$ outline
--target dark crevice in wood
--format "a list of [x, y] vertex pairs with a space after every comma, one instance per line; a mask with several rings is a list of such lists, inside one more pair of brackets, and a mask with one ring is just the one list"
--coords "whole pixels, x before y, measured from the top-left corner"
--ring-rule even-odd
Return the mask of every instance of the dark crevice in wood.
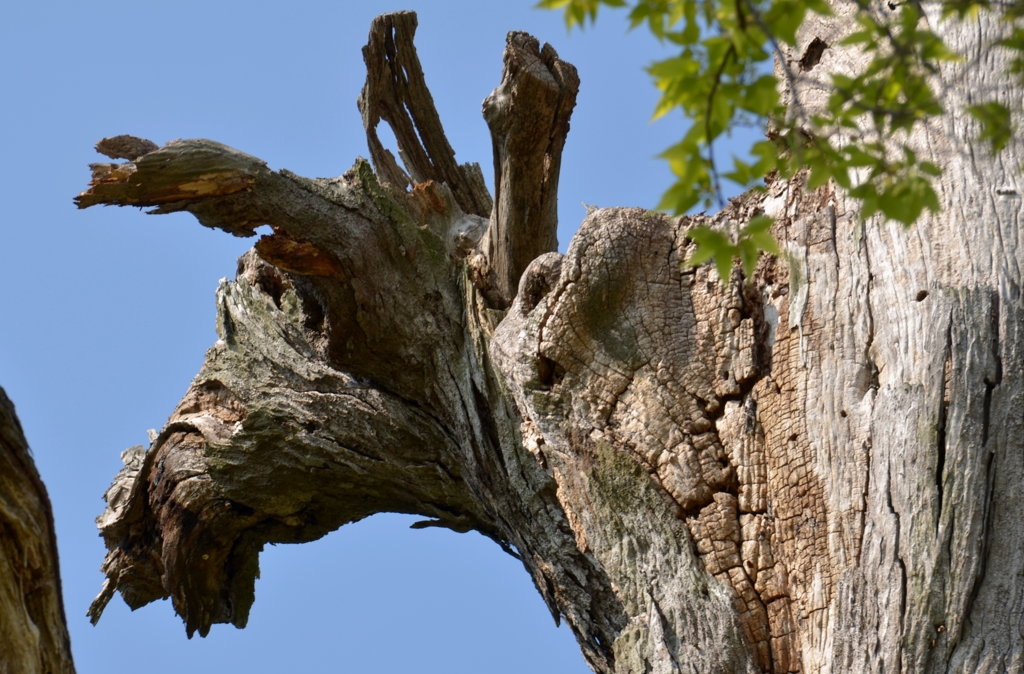
[[[285, 291], [291, 287], [291, 283], [285, 276], [280, 269], [270, 264], [259, 265], [255, 272], [254, 284], [258, 287], [273, 300], [275, 305], [279, 310], [282, 306], [281, 301]], [[245, 258], [240, 258], [236, 273], [243, 273], [245, 266], [242, 261]]]
[[482, 422], [481, 426], [487, 442], [487, 449], [494, 455], [503, 473], [509, 473], [501, 449], [501, 441], [497, 434], [497, 427], [491, 411], [491, 405], [486, 396], [480, 391], [475, 382], [471, 380], [470, 383], [476, 415]]
[[537, 367], [539, 386], [539, 390], [550, 390], [560, 383], [566, 372], [565, 368], [553, 360], [542, 355], [538, 355], [537, 360]]
[[280, 270], [306, 276], [321, 276], [345, 279], [347, 275], [344, 265], [331, 253], [305, 241], [282, 232], [274, 232], [274, 234], [261, 236], [254, 246], [257, 253], [261, 258]]
[[936, 531], [938, 531], [943, 507], [943, 489], [945, 461], [946, 459], [947, 423], [950, 400], [950, 391], [952, 372], [952, 317], [947, 329], [943, 379], [938, 416], [936, 423], [936, 465], [934, 479], [936, 487], [938, 507], [936, 513]]
[[987, 381], [985, 383], [985, 390], [983, 402], [982, 437], [982, 446], [987, 447], [990, 434], [990, 419], [991, 413], [992, 393], [997, 385]]
[[[900, 576], [899, 625], [899, 634], [905, 634], [905, 627], [907, 615], [907, 597], [908, 585], [906, 564], [901, 557], [900, 542], [902, 519], [900, 514], [895, 508], [893, 503], [892, 466], [889, 462], [886, 466], [886, 488], [885, 493], [887, 510], [893, 516], [895, 527], [894, 535], [892, 539], [893, 543], [892, 559], [899, 568]], [[899, 671], [903, 671], [901, 665]], [[899, 656], [902, 651], [898, 651]]]
[[1000, 300], [998, 294], [994, 290], [991, 294], [991, 306], [988, 326], [992, 336], [991, 348], [995, 371], [991, 377], [986, 377], [984, 381], [986, 388], [984, 396], [983, 415], [983, 429], [982, 446], [987, 448], [990, 432], [991, 408], [993, 391], [1002, 382], [1002, 359], [1000, 351]]
[[819, 63], [824, 51], [828, 48], [828, 44], [816, 36], [809, 44], [805, 50], [799, 62], [800, 69], [805, 72], [810, 71]]

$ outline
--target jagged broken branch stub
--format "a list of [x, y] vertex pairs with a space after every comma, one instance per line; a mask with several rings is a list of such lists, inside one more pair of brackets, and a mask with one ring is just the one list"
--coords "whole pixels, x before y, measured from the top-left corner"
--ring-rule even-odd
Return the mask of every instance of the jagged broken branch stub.
[[[372, 161], [381, 180], [404, 190], [413, 184], [432, 181], [447, 184], [463, 213], [486, 217], [491, 211], [491, 199], [478, 163], [457, 164], [427, 85], [413, 42], [417, 25], [416, 13], [405, 11], [378, 16], [372, 21], [368, 43], [363, 49], [367, 78], [358, 100]], [[406, 171], [399, 167], [393, 155], [381, 143], [376, 130], [381, 119], [388, 123], [395, 135]]]
[[[507, 309], [516, 293], [519, 280], [527, 265], [542, 254], [557, 251], [557, 191], [561, 157], [579, 87], [577, 69], [560, 59], [554, 49], [524, 32], [511, 32], [506, 41], [502, 82], [483, 102], [483, 112], [491, 133], [494, 153], [495, 197], [493, 205], [478, 164], [456, 165], [453, 151], [446, 138], [413, 45], [417, 17], [410, 11], [376, 17], [371, 28], [370, 39], [363, 51], [368, 78], [358, 99], [374, 167], [381, 180], [403, 189], [412, 184], [434, 181], [446, 184], [466, 215], [491, 216], [486, 235], [481, 227], [463, 247], [469, 250], [485, 235], [478, 254], [472, 256], [473, 279], [494, 309]], [[382, 118], [394, 130], [405, 171], [380, 141], [375, 129]]]
[[507, 36], [502, 83], [484, 100], [483, 111], [491, 132], [495, 167], [495, 196], [491, 222], [481, 247], [490, 268], [482, 273], [481, 284], [495, 308], [509, 307], [517, 292], [520, 278], [529, 264], [543, 254], [557, 251], [557, 196], [562, 154], [580, 83], [575, 67], [561, 60], [549, 44], [540, 45], [537, 39], [523, 32], [512, 32]]
[[[147, 150], [127, 163], [94, 165], [92, 187], [75, 200], [81, 208], [99, 204], [153, 206], [155, 212], [191, 211], [202, 224], [245, 237], [263, 223], [273, 228], [240, 263], [238, 280], [218, 290], [219, 339], [186, 396], [148, 452], [129, 451], [100, 524], [110, 551], [104, 564], [107, 584], [89, 612], [95, 621], [116, 590], [134, 607], [169, 596], [190, 632], [205, 635], [215, 622], [246, 624], [259, 552], [264, 542], [302, 542], [379, 511], [425, 514], [431, 523], [460, 531], [479, 530], [522, 558], [556, 617], [565, 611], [580, 628], [610, 643], [614, 635], [608, 625], [581, 626], [582, 616], [562, 605], [560, 588], [572, 586], [565, 568], [586, 569], [593, 565], [575, 547], [546, 475], [518, 446], [518, 416], [487, 362], [486, 340], [495, 320], [471, 283], [465, 266], [467, 217], [489, 211], [465, 197], [480, 197], [470, 169], [444, 173], [453, 155], [438, 125], [421, 128], [422, 119], [437, 119], [428, 96], [413, 96], [400, 106], [414, 124], [414, 148], [398, 133], [403, 159], [419, 181], [408, 192], [374, 144], [373, 74], [386, 66], [369, 58], [382, 43], [381, 58], [390, 57], [389, 40], [400, 45], [401, 71], [422, 80], [411, 44], [415, 15], [399, 13], [375, 21], [368, 48], [368, 83], [361, 100], [381, 181], [361, 162], [339, 179], [307, 180], [210, 140], [175, 141], [155, 150], [139, 139], [118, 142]], [[607, 583], [594, 581], [586, 592], [615, 602]], [[590, 645], [591, 658], [605, 657]]]
[[[774, 410], [769, 389], [751, 404], [768, 366], [755, 342], [763, 323], [755, 291], [736, 279], [723, 285], [708, 270], [680, 268], [692, 246], [686, 235], [688, 221], [637, 209], [599, 209], [589, 214], [564, 257], [556, 252], [556, 181], [579, 81], [574, 68], [525, 33], [509, 34], [502, 82], [483, 105], [495, 147], [496, 199], [485, 209], [473, 169], [455, 165], [411, 46], [416, 17], [401, 13], [375, 19], [366, 51], [368, 78], [360, 102], [376, 172], [363, 160], [338, 179], [306, 179], [209, 140], [174, 141], [154, 151], [143, 140], [103, 144], [120, 156], [146, 150], [128, 163], [94, 165], [92, 186], [77, 203], [153, 206], [156, 212], [191, 211], [202, 224], [246, 237], [264, 223], [273, 230], [240, 260], [237, 279], [218, 288], [218, 339], [185, 397], [148, 450], [129, 450], [99, 524], [108, 547], [105, 588], [89, 612], [95, 620], [116, 590], [133, 608], [169, 596], [191, 633], [206, 634], [214, 623], [246, 624], [264, 542], [304, 542], [379, 511], [425, 515], [428, 525], [481, 532], [521, 559], [556, 621], [565, 617], [590, 664], [598, 672], [629, 671], [676, 662], [684, 651], [714, 671], [752, 671], [753, 665], [785, 671], [795, 657], [789, 598], [777, 588], [796, 555], [771, 549], [756, 560], [744, 558], [766, 525], [767, 441], [749, 418]], [[375, 136], [380, 118], [405, 130], [396, 130], [404, 172]], [[684, 625], [707, 642], [734, 644], [728, 652], [696, 652], [677, 634]], [[763, 195], [737, 201], [722, 218], [747, 218], [759, 210]]]

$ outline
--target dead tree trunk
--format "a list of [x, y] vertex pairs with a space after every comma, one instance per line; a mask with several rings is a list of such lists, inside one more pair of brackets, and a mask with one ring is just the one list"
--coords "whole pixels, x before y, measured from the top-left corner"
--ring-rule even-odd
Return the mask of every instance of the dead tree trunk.
[[[189, 211], [204, 225], [245, 237], [265, 223], [274, 229], [240, 260], [237, 279], [217, 289], [219, 338], [193, 384], [149, 449], [128, 449], [99, 524], [108, 545], [105, 587], [90, 611], [95, 621], [116, 590], [132, 608], [170, 596], [190, 635], [220, 621], [245, 626], [264, 543], [310, 541], [348, 523], [384, 510], [423, 515], [420, 525], [479, 531], [522, 560], [556, 621], [566, 619], [595, 672], [771, 672], [1017, 671], [1023, 666], [1024, 505], [1018, 485], [1024, 477], [1024, 308], [1021, 303], [1022, 238], [1018, 178], [975, 146], [956, 102], [919, 144], [946, 165], [943, 214], [910, 230], [857, 221], [854, 205], [830, 187], [808, 192], [799, 178], [741, 198], [715, 217], [675, 218], [636, 209], [602, 209], [589, 214], [564, 257], [555, 252], [555, 197], [560, 156], [578, 83], [574, 69], [526, 34], [509, 34], [502, 85], [484, 102], [495, 145], [496, 192], [492, 206], [477, 165], [456, 165], [412, 50], [415, 15], [401, 12], [375, 19], [365, 53], [369, 78], [360, 100], [375, 170], [361, 160], [341, 178], [308, 180], [211, 141], [174, 141], [158, 149], [122, 137], [97, 148], [129, 163], [94, 165], [91, 187], [77, 203], [153, 206], [156, 212]], [[685, 232], [695, 222], [726, 226], [762, 212], [774, 215], [788, 259], [762, 259], [753, 278], [721, 284], [712, 270], [680, 267], [692, 247]], [[993, 53], [976, 47], [986, 68], [949, 64], [940, 76], [1008, 90]], [[808, 25], [800, 41], [834, 44], [850, 26], [840, 17]], [[965, 49], [999, 29], [984, 15], [979, 25], [951, 38]], [[405, 170], [376, 138], [380, 118], [394, 128]], [[843, 69], [855, 56], [829, 48], [813, 74]], [[802, 104], [815, 105], [813, 81]]]
[[4, 390], [0, 387], [0, 670], [5, 674], [74, 674], [74, 670], [62, 599], [55, 532], [51, 505], [45, 488], [40, 478], [14, 409]]

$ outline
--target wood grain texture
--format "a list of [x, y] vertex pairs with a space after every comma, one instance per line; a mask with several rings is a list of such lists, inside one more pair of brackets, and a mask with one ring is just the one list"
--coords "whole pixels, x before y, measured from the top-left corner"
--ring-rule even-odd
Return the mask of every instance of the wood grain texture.
[[518, 289], [520, 276], [531, 262], [542, 254], [557, 251], [557, 194], [562, 154], [580, 83], [575, 67], [561, 60], [553, 48], [522, 32], [512, 32], [507, 36], [501, 84], [483, 101], [483, 113], [490, 129], [494, 153], [495, 197], [490, 224], [480, 248], [482, 253], [474, 259], [474, 279], [494, 308], [503, 309], [510, 305]]
[[[418, 22], [415, 12], [404, 11], [381, 15], [372, 21], [368, 43], [362, 50], [367, 69], [367, 79], [358, 100], [372, 160], [381, 180], [404, 189], [412, 184], [436, 181], [448, 185], [461, 209], [468, 214], [487, 216], [491, 209], [491, 197], [487, 190], [479, 164], [456, 165], [455, 154], [447, 139], [427, 85], [413, 42]], [[376, 132], [380, 120], [386, 121], [394, 133], [406, 172], [399, 167], [392, 153], [383, 146]]]
[[[383, 154], [335, 179], [304, 179], [209, 141], [179, 141], [125, 164], [100, 168], [80, 203], [147, 204], [194, 213], [202, 224], [243, 236], [268, 223], [274, 231], [240, 260], [238, 277], [218, 288], [218, 340], [185, 397], [151, 447], [128, 450], [99, 525], [108, 546], [105, 587], [91, 611], [95, 620], [116, 590], [132, 607], [170, 596], [190, 635], [219, 621], [245, 625], [263, 543], [309, 541], [347, 523], [383, 510], [421, 514], [425, 525], [480, 531], [521, 560], [554, 617], [573, 628], [588, 664], [597, 672], [1018, 672], [1022, 665], [1024, 474], [1024, 327], [1019, 138], [997, 160], [976, 143], [960, 87], [986, 87], [1008, 98], [1016, 91], [1000, 74], [1005, 53], [977, 44], [1006, 29], [984, 14], [973, 28], [934, 21], [972, 60], [942, 66], [949, 114], [911, 140], [924, 156], [947, 168], [939, 188], [944, 210], [911, 229], [857, 218], [857, 204], [830, 185], [811, 191], [801, 175], [738, 198], [719, 214], [677, 218], [638, 209], [598, 209], [588, 215], [564, 256], [541, 246], [526, 264], [495, 242], [506, 197], [497, 194], [488, 233], [445, 176], [403, 183]], [[759, 214], [771, 214], [785, 257], [761, 259], [752, 277], [721, 282], [713, 269], [684, 267], [694, 224], [730, 230]], [[805, 66], [796, 97], [809, 110], [825, 101], [828, 72], [849, 72], [863, 56], [833, 47], [852, 28], [849, 7], [837, 2], [835, 17], [808, 22], [787, 59]], [[549, 205], [558, 167], [544, 144], [508, 145], [495, 183]], [[520, 33], [508, 45], [528, 46], [538, 81], [569, 82], [568, 69]], [[386, 57], [390, 38], [410, 60], [412, 18], [400, 15], [379, 20]], [[502, 309], [480, 269], [497, 269], [496, 256], [518, 272]], [[518, 62], [507, 54], [502, 110], [515, 126]], [[512, 214], [513, 232], [550, 226]]]
[[75, 674], [62, 597], [57, 548], [51, 505], [11, 402], [0, 387], [0, 670], [7, 674]]

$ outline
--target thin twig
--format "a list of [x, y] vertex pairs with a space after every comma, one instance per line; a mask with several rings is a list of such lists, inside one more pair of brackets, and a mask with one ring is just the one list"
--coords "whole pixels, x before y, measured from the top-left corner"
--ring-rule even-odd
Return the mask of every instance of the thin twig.
[[723, 58], [713, 81], [713, 85], [708, 97], [708, 103], [705, 124], [705, 129], [708, 146], [708, 160], [712, 177], [714, 193], [720, 208], [725, 208], [725, 202], [720, 183], [720, 178], [715, 163], [713, 149], [714, 144], [711, 129], [711, 118], [714, 99], [723, 74], [730, 57], [736, 58], [735, 45], [731, 45]]

